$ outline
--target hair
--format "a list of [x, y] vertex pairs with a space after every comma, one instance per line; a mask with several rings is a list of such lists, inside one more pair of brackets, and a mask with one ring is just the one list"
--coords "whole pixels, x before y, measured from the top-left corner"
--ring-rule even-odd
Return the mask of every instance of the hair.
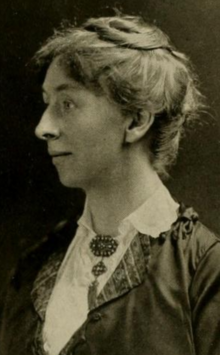
[[70, 76], [84, 85], [90, 87], [95, 88], [97, 92], [106, 92], [121, 108], [124, 113], [144, 115], [144, 111], [154, 115], [154, 122], [149, 132], [150, 142], [149, 148], [152, 165], [161, 177], [167, 176], [167, 169], [175, 162], [181, 137], [187, 123], [191, 122], [197, 117], [202, 105], [201, 95], [197, 87], [197, 81], [190, 62], [188, 58], [172, 46], [168, 37], [156, 26], [146, 23], [142, 18], [134, 16], [114, 16], [88, 19], [81, 27], [69, 26], [55, 32], [35, 55], [35, 61], [45, 75], [47, 68], [56, 56], [60, 56], [60, 62]]

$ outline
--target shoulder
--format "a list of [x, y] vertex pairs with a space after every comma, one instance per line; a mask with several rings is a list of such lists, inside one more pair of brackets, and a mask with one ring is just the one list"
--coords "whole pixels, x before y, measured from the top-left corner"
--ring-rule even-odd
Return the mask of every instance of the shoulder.
[[220, 236], [204, 225], [202, 222], [198, 221], [194, 227], [191, 239], [191, 246], [192, 250], [195, 250], [197, 255], [197, 262], [199, 262], [205, 255], [210, 249], [214, 248], [219, 249], [220, 247]]
[[[220, 344], [219, 336], [220, 328], [219, 317], [220, 319], [220, 261], [220, 239], [218, 235], [208, 228], [200, 221], [196, 212], [192, 209], [188, 209], [180, 210], [179, 217], [174, 226], [174, 236], [178, 246], [178, 250], [182, 257], [182, 271], [184, 281], [186, 286], [187, 298], [190, 303], [190, 308], [193, 330], [194, 342], [197, 354], [219, 354]], [[184, 290], [181, 287], [181, 292]]]
[[[188, 208], [181, 204], [179, 211], [179, 215], [177, 221], [173, 225], [171, 229], [171, 239], [176, 240], [177, 243], [189, 266], [192, 273], [196, 272], [201, 263], [206, 259], [206, 268], [210, 267], [216, 260], [217, 256], [220, 261], [220, 236], [204, 225], [200, 220], [198, 215], [193, 208]], [[220, 266], [219, 262], [215, 264], [220, 270]]]

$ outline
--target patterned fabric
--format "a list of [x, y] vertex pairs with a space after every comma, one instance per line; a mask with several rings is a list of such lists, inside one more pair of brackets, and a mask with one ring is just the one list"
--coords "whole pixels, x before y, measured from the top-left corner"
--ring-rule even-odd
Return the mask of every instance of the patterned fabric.
[[53, 288], [55, 284], [57, 273], [62, 262], [64, 255], [62, 254], [54, 254], [52, 255], [51, 255], [47, 262], [43, 267], [38, 275], [38, 276], [34, 284], [34, 286], [31, 295], [35, 308], [42, 320], [44, 320], [47, 307]]
[[44, 347], [42, 335], [42, 330], [46, 312], [47, 307], [50, 297], [56, 281], [57, 273], [59, 269], [63, 259], [64, 255], [62, 254], [52, 254], [48, 260], [48, 261], [43, 267], [37, 277], [31, 294], [32, 299], [35, 309], [41, 318], [37, 324], [36, 335], [33, 344], [32, 350], [34, 355], [39, 355], [46, 354]]
[[90, 305], [90, 310], [102, 305], [102, 304], [120, 296], [137, 286], [142, 282], [145, 276], [148, 264], [150, 257], [150, 237], [146, 235], [138, 234], [133, 240], [127, 250], [122, 260], [119, 264], [109, 281], [106, 284], [104, 288], [99, 295], [96, 301], [93, 305]]

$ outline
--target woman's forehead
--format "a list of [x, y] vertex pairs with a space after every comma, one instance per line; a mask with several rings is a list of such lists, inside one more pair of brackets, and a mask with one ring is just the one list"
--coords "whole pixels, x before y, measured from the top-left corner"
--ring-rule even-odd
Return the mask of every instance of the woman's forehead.
[[59, 57], [55, 57], [49, 66], [46, 73], [42, 87], [43, 91], [47, 92], [52, 91], [57, 91], [57, 92], [65, 90], [79, 90], [83, 88], [83, 85], [73, 78], [68, 72], [62, 64]]

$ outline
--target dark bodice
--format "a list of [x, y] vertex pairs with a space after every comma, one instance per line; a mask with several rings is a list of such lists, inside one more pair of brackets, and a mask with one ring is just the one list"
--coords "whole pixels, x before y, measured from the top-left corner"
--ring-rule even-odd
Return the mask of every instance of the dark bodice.
[[[177, 221], [173, 224], [170, 230], [163, 233], [156, 240], [146, 235], [137, 234], [120, 263], [91, 308], [86, 321], [73, 336], [60, 354], [101, 355], [216, 355], [220, 355], [220, 240], [211, 232], [199, 222], [196, 214], [193, 210], [181, 207]], [[20, 355], [43, 354], [41, 331], [46, 308], [56, 277], [57, 271], [76, 228], [76, 223], [67, 223], [31, 251], [24, 257], [12, 279], [4, 309], [4, 315], [0, 341], [0, 355]]]

